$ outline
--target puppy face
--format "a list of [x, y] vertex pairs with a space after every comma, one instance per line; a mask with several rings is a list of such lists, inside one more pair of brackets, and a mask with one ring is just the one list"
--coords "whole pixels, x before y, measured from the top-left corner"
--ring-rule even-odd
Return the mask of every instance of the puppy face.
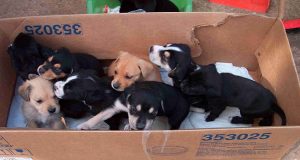
[[24, 100], [29, 103], [46, 119], [46, 117], [48, 117], [53, 114], [61, 112], [60, 111], [60, 107], [58, 103], [58, 101], [54, 94], [53, 90], [53, 86], [51, 82], [40, 77], [32, 77], [34, 78], [23, 83], [23, 85], [19, 87], [19, 93]]
[[39, 66], [37, 70], [38, 74], [44, 78], [45, 79], [50, 80], [62, 78], [69, 74], [73, 71], [73, 58], [71, 54], [67, 49], [63, 48], [61, 48], [52, 56], [47, 59], [43, 64]]
[[122, 52], [120, 56], [117, 59], [109, 68], [109, 76], [113, 76], [113, 79], [111, 83], [112, 88], [113, 88], [118, 91], [122, 91], [126, 88], [130, 86], [135, 82], [139, 80], [143, 80], [145, 78], [150, 75], [150, 74], [153, 70], [154, 69], [152, 64], [144, 60], [130, 54], [126, 52]]
[[174, 78], [180, 81], [182, 81], [187, 73], [189, 69], [189, 67], [192, 62], [192, 61], [190, 53], [190, 49], [187, 45], [183, 44], [168, 44], [164, 46], [156, 45], [151, 46], [149, 50], [149, 57], [151, 62], [155, 64], [169, 72], [169, 77]]
[[98, 85], [96, 78], [91, 74], [86, 74], [79, 72], [80, 73], [75, 73], [71, 75], [64, 81], [59, 81], [54, 84], [54, 92], [57, 97], [61, 99], [72, 100], [84, 101], [87, 103], [92, 103], [103, 99], [105, 93], [105, 89]]
[[127, 100], [128, 116], [130, 128], [136, 130], [149, 130], [151, 127], [154, 120], [158, 113], [158, 110], [161, 104], [153, 96], [151, 97], [148, 95], [144, 93], [138, 92], [136, 92], [131, 94], [127, 95]]

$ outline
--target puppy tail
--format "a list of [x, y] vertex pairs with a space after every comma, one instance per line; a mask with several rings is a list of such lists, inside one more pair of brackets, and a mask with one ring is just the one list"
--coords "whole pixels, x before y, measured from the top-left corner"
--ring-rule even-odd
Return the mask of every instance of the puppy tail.
[[282, 120], [281, 125], [286, 125], [287, 121], [286, 123], [286, 116], [284, 112], [280, 106], [276, 103], [274, 103], [272, 107], [272, 108], [274, 111], [275, 112], [280, 116]]

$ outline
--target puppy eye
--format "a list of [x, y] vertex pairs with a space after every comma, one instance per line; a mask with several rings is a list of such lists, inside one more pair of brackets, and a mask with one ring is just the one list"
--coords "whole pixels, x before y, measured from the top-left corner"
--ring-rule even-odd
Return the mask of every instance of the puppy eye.
[[61, 72], [62, 70], [59, 68], [55, 68], [53, 69], [57, 72]]
[[127, 79], [131, 79], [133, 76], [126, 75], [125, 78]]
[[64, 87], [64, 90], [68, 91], [72, 88], [68, 85]]
[[135, 107], [131, 107], [130, 112], [133, 114], [137, 112], [137, 109]]
[[117, 74], [117, 73], [116, 69], [114, 73]]
[[35, 101], [39, 104], [40, 104], [44, 101], [40, 100]]

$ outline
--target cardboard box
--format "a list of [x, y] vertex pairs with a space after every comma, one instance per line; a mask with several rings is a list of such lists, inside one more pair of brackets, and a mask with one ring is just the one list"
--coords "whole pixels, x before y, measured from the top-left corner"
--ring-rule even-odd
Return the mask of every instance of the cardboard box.
[[296, 150], [300, 143], [300, 91], [299, 82], [291, 52], [282, 22], [278, 19], [248, 15], [242, 15], [219, 13], [154, 13], [152, 14], [93, 15], [48, 16], [42, 17], [31, 17], [0, 20], [0, 126], [5, 127], [10, 104], [14, 89], [16, 77], [6, 50], [8, 46], [20, 31], [33, 34], [36, 39], [44, 45], [55, 49], [64, 46], [75, 52], [88, 52], [100, 58], [116, 58], [118, 50], [125, 50], [142, 57], [147, 58], [147, 50], [150, 45], [176, 42], [189, 44], [192, 48], [194, 60], [198, 63], [206, 64], [218, 61], [230, 62], [235, 65], [247, 67], [256, 80], [272, 91], [276, 96], [280, 105], [286, 111], [288, 126], [280, 127], [277, 118], [275, 126], [269, 127], [261, 127], [226, 129], [214, 129], [163, 131], [87, 131], [11, 129], [1, 128], [0, 133], [0, 159], [4, 157], [16, 157], [48, 160], [85, 159], [121, 160], [126, 159], [137, 160], [184, 159], [188, 160], [217, 159], [279, 159], [289, 156], [289, 153]]

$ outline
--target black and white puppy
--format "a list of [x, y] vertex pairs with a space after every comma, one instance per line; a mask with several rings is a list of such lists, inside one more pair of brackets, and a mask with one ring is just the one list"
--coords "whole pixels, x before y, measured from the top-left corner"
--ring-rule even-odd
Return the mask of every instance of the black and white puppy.
[[34, 38], [26, 34], [22, 33], [20, 33], [15, 39], [12, 44], [8, 47], [7, 51], [11, 59], [12, 64], [15, 69], [17, 73], [23, 80], [27, 80], [29, 74], [37, 74], [37, 69], [39, 65], [43, 64], [46, 59], [50, 56], [54, 54], [54, 52], [52, 49], [45, 47], [40, 44], [36, 42]]
[[166, 84], [160, 82], [148, 81], [143, 81], [141, 82], [137, 82], [131, 86], [125, 89], [124, 93], [120, 97], [114, 104], [113, 106], [101, 112], [93, 118], [79, 126], [79, 129], [87, 129], [92, 128], [95, 124], [108, 118], [119, 112], [124, 111], [128, 113], [129, 123], [130, 128], [136, 130], [146, 130], [150, 129], [154, 120], [158, 116], [166, 116], [171, 127], [171, 129], [178, 129], [183, 120], [185, 119], [189, 112], [189, 104], [180, 91], [173, 87]]
[[232, 123], [252, 123], [254, 118], [260, 117], [264, 118], [260, 123], [260, 125], [272, 125], [274, 112], [276, 112], [282, 117], [282, 125], [286, 125], [286, 118], [284, 113], [281, 108], [277, 104], [276, 99], [272, 93], [261, 85], [254, 81], [227, 73], [218, 73], [215, 64], [205, 65], [197, 65], [192, 61], [190, 51], [188, 46], [184, 44], [168, 44], [164, 46], [160, 46], [156, 45], [151, 47], [149, 55], [151, 61], [155, 64], [168, 71], [169, 71], [169, 75], [175, 82], [175, 86], [180, 87], [183, 93], [189, 96], [190, 103], [196, 106], [203, 107], [206, 111], [210, 111], [210, 114], [205, 121], [211, 121], [218, 117], [221, 112], [228, 106], [238, 107], [240, 109], [242, 117], [235, 117], [232, 119]]
[[[60, 99], [74, 101], [81, 102], [86, 106], [84, 107], [79, 105], [75, 108], [69, 107], [66, 109], [68, 113], [73, 115], [76, 113], [79, 115], [83, 115], [87, 112], [93, 115], [95, 115], [104, 110], [110, 107], [121, 94], [110, 87], [111, 80], [107, 77], [103, 77], [99, 78], [94, 71], [88, 70], [81, 70], [72, 74], [63, 81], [57, 81], [54, 85], [54, 91], [56, 96]], [[112, 130], [119, 129], [118, 123], [121, 119], [118, 119], [125, 116], [120, 116], [111, 121], [107, 121], [107, 122]], [[64, 109], [61, 110], [64, 111]]]
[[178, 87], [181, 81], [187, 77], [189, 73], [190, 73], [198, 69], [199, 69], [200, 66], [195, 64], [192, 60], [191, 55], [191, 51], [189, 46], [185, 44], [169, 44], [162, 46], [158, 45], [154, 45], [150, 47], [149, 52], [149, 58], [151, 62], [162, 68], [168, 72], [169, 72], [168, 76], [170, 77], [172, 82], [174, 86]]
[[173, 4], [170, 0], [120, 0], [121, 4], [120, 9], [120, 13], [125, 13], [140, 9], [142, 9], [147, 12], [179, 12], [179, 9], [175, 6], [177, 5]]

